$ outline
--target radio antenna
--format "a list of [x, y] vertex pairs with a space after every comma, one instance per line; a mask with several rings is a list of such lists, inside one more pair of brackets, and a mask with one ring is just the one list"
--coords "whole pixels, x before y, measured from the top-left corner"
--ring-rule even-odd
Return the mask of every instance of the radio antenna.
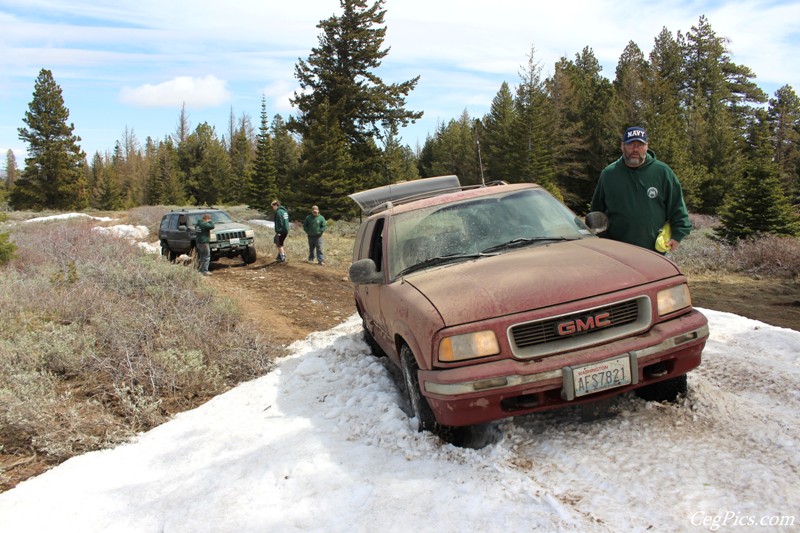
[[481, 154], [480, 147], [480, 141], [476, 140], [477, 147], [479, 159], [479, 165], [480, 169], [481, 181], [482, 186], [485, 186], [485, 183], [483, 171]]

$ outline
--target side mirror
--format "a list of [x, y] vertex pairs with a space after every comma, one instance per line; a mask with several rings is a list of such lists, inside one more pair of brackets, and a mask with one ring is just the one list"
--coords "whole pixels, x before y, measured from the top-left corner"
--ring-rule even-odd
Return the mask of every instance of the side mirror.
[[587, 214], [585, 218], [585, 223], [589, 229], [590, 229], [596, 234], [602, 233], [607, 230], [609, 221], [607, 215], [602, 212], [594, 211]]
[[363, 259], [352, 263], [349, 269], [349, 277], [351, 282], [357, 284], [377, 284], [383, 282], [383, 274], [377, 271], [376, 263], [371, 259]]

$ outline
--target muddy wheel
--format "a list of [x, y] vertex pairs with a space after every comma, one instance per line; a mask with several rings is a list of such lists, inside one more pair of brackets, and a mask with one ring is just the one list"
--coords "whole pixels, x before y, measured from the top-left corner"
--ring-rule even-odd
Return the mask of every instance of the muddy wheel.
[[400, 353], [401, 367], [406, 395], [412, 415], [418, 420], [418, 430], [436, 432], [439, 427], [437, 423], [434, 415], [426, 399], [421, 393], [418, 375], [419, 367], [413, 354], [407, 345], [403, 345]]
[[675, 402], [680, 395], [685, 395], [688, 389], [686, 374], [682, 375], [639, 388], [634, 391], [637, 396], [647, 401], [664, 402]]
[[256, 261], [257, 257], [256, 249], [254, 245], [246, 247], [242, 252], [242, 258], [245, 264], [251, 264]]

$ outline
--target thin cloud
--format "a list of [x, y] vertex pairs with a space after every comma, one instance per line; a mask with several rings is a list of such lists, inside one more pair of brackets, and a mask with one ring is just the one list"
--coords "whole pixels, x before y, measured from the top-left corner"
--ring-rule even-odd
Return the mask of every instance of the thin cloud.
[[148, 84], [133, 88], [125, 87], [120, 91], [120, 101], [126, 104], [139, 107], [169, 107], [173, 108], [184, 104], [188, 107], [196, 109], [216, 107], [231, 100], [231, 94], [227, 87], [227, 83], [211, 75], [200, 78], [196, 78], [185, 76], [180, 76], [156, 85]]

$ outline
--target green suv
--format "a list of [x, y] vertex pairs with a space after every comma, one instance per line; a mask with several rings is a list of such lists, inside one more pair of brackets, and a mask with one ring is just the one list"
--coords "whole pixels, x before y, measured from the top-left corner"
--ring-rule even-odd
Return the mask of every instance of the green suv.
[[196, 225], [205, 214], [209, 214], [215, 227], [210, 233], [210, 240], [211, 260], [215, 261], [222, 257], [232, 258], [240, 256], [245, 264], [252, 264], [257, 258], [254, 239], [254, 231], [251, 227], [234, 221], [228, 213], [220, 209], [210, 208], [202, 209], [198, 208], [170, 212], [164, 215], [161, 221], [159, 229], [159, 239], [163, 256], [173, 261], [181, 254], [193, 255], [195, 247], [195, 242], [198, 231]]

